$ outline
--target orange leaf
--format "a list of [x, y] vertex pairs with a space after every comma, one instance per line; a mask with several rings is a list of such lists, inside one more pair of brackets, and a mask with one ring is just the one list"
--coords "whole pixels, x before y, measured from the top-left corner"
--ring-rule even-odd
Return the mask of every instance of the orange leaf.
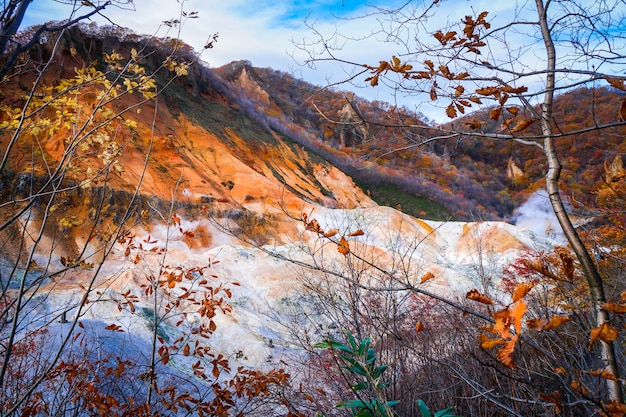
[[480, 293], [477, 289], [474, 289], [469, 291], [466, 295], [466, 299], [467, 299], [479, 302], [485, 304], [489, 305], [493, 304], [493, 300], [492, 300], [488, 297], [487, 296]]
[[546, 330], [550, 330], [560, 326], [565, 323], [569, 321], [571, 319], [567, 316], [555, 316], [550, 319], [550, 320], [547, 325], [543, 328], [544, 332]]
[[626, 313], [626, 304], [625, 304], [604, 303], [602, 306], [603, 309], [616, 314], [622, 314]]
[[536, 284], [536, 282], [531, 282], [529, 283], [521, 283], [517, 285], [512, 295], [512, 301], [515, 302], [523, 298]]
[[190, 354], [190, 346], [187, 344], [186, 344], [183, 350], [183, 355], [185, 356], [189, 356]]
[[617, 380], [617, 378], [610, 371], [603, 369], [596, 369], [598, 370], [593, 370], [589, 371], [589, 374], [594, 376], [598, 376], [601, 378], [609, 380]]
[[338, 233], [338, 229], [333, 229], [327, 232], [326, 232], [324, 236], [328, 238], [329, 238], [337, 234]]
[[345, 238], [346, 237], [341, 237], [341, 238], [338, 244], [338, 252], [346, 256], [348, 255], [350, 251], [348, 242], [347, 241]]
[[544, 326], [549, 322], [545, 319], [527, 319], [526, 322], [527, 325], [531, 330], [540, 331], [544, 329]]
[[584, 396], [589, 396], [590, 394], [589, 390], [579, 381], [577, 380], [573, 380], [570, 385], [576, 391], [577, 391]]
[[521, 321], [527, 309], [526, 303], [522, 300], [518, 300], [510, 309], [510, 316], [513, 321], [514, 328], [518, 334], [521, 332]]
[[492, 348], [497, 345], [505, 344], [504, 340], [500, 339], [491, 339], [487, 336], [486, 335], [481, 333], [479, 336], [479, 339], [481, 343], [481, 348], [485, 350], [491, 349]]
[[512, 355], [514, 351], [518, 336], [515, 335], [502, 346], [497, 353], [498, 358], [502, 363], [510, 368], [514, 368], [515, 364], [512, 358]]
[[348, 236], [353, 237], [357, 236], [361, 236], [365, 234], [363, 230], [359, 229], [357, 230], [352, 232], [348, 234]]
[[501, 112], [501, 108], [499, 107], [497, 108], [495, 108], [490, 111], [490, 117], [491, 119], [496, 121], [499, 119]]
[[605, 342], [612, 342], [616, 340], [619, 336], [619, 332], [613, 327], [608, 323], [604, 322], [601, 326], [591, 329], [590, 334], [590, 338], [589, 349], [591, 349], [591, 346], [599, 339]]
[[431, 279], [435, 277], [435, 276], [432, 272], [428, 271], [421, 279], [420, 284], [422, 284]]
[[417, 333], [419, 333], [424, 330], [424, 324], [421, 322], [417, 322], [415, 325], [416, 334]]
[[510, 335], [510, 327], [512, 323], [512, 319], [510, 309], [506, 308], [493, 314], [495, 322], [491, 327], [490, 331], [496, 334], [498, 334], [503, 338], [508, 338]]

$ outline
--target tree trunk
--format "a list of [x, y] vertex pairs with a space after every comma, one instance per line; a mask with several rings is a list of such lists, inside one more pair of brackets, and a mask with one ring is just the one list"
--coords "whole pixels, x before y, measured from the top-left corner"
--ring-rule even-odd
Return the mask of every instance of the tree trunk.
[[[542, 0], [535, 0], [537, 7], [540, 27], [547, 55], [546, 91], [541, 111], [541, 126], [544, 139], [544, 151], [547, 159], [548, 169], [546, 176], [546, 186], [551, 206], [555, 214], [567, 240], [579, 261], [589, 289], [597, 327], [610, 322], [609, 312], [602, 308], [606, 301], [602, 279], [592, 258], [570, 220], [563, 203], [559, 190], [559, 181], [561, 170], [561, 165], [554, 144], [554, 139], [552, 129], [552, 113], [555, 84], [556, 52], [548, 24], [546, 10]], [[617, 363], [614, 343], [600, 340], [601, 348], [601, 358], [604, 365], [604, 369], [616, 377], [616, 380], [606, 380], [609, 400], [622, 403], [622, 388], [619, 379], [619, 369]]]

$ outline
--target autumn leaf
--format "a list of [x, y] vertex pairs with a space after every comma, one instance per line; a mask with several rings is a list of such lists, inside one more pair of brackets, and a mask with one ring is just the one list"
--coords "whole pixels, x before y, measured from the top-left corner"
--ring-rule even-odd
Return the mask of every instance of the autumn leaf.
[[468, 128], [473, 129], [478, 129], [482, 127], [485, 123], [486, 122], [474, 119], [469, 122], [466, 122], [465, 124]]
[[501, 112], [501, 108], [499, 107], [497, 108], [495, 108], [490, 111], [490, 117], [491, 119], [496, 121], [499, 119]]
[[527, 310], [526, 303], [520, 299], [510, 308], [510, 316], [513, 322], [515, 330], [518, 334], [521, 333], [521, 322], [523, 317]]
[[512, 295], [512, 302], [516, 302], [526, 296], [531, 289], [536, 285], [536, 282], [532, 281], [534, 282], [522, 283], [518, 284], [515, 289]]
[[325, 237], [328, 238], [329, 238], [337, 234], [338, 233], [338, 229], [332, 229], [324, 234]]
[[457, 115], [457, 111], [453, 103], [452, 103], [446, 107], [446, 115], [450, 118], [455, 118]]
[[550, 320], [547, 325], [543, 328], [544, 332], [546, 330], [550, 330], [556, 328], [569, 321], [571, 319], [567, 316], [555, 316], [550, 319]]
[[591, 329], [590, 334], [590, 338], [589, 349], [592, 350], [592, 345], [599, 339], [607, 343], [615, 341], [619, 337], [619, 332], [613, 327], [608, 323], [604, 322], [598, 327]]
[[625, 83], [623, 79], [616, 78], [607, 76], [606, 78], [605, 76], [606, 81], [613, 87], [620, 90], [625, 91], [626, 91], [626, 88]]
[[338, 252], [346, 256], [348, 255], [350, 251], [348, 242], [347, 241], [345, 238], [346, 237], [341, 237], [341, 238], [338, 244]]
[[519, 132], [524, 130], [534, 123], [537, 119], [523, 119], [516, 124], [511, 128], [511, 132]]
[[500, 91], [501, 90], [497, 87], [484, 87], [477, 89], [475, 92], [480, 95], [487, 96], [489, 96], [494, 95]]
[[505, 365], [510, 368], [514, 368], [515, 364], [512, 358], [512, 354], [513, 354], [518, 337], [519, 336], [515, 335], [509, 340], [498, 350], [497, 354], [497, 358]]
[[573, 380], [570, 385], [576, 391], [577, 391], [584, 396], [589, 396], [590, 394], [589, 390], [579, 381], [577, 380]]
[[622, 314], [626, 313], [626, 304], [624, 304], [606, 303], [602, 305], [602, 308], [607, 311], [617, 314]]
[[467, 299], [479, 302], [483, 304], [491, 305], [494, 302], [490, 298], [485, 295], [481, 294], [477, 289], [471, 289], [466, 295], [466, 299]]
[[511, 312], [508, 307], [493, 314], [494, 323], [489, 330], [495, 334], [499, 335], [503, 338], [508, 338], [510, 335], [510, 327], [512, 323], [512, 319]]
[[532, 330], [537, 331], [541, 331], [545, 328], [543, 327], [549, 322], [545, 319], [527, 319], [526, 322], [527, 327]]
[[596, 369], [598, 370], [593, 370], [589, 371], [589, 374], [594, 376], [598, 376], [601, 378], [609, 380], [617, 380], [616, 376], [614, 374], [607, 370], [603, 369]]
[[348, 236], [353, 237], [357, 236], [361, 236], [365, 234], [363, 230], [359, 229], [357, 230], [352, 232], [348, 234]]
[[421, 322], [417, 322], [415, 325], [416, 334], [417, 333], [419, 333], [424, 330], [424, 324]]
[[481, 343], [481, 348], [485, 350], [487, 350], [493, 348], [494, 346], [501, 345], [505, 343], [505, 341], [501, 339], [492, 339], [487, 336], [486, 335], [481, 333], [479, 336], [479, 339]]
[[431, 101], [433, 101], [437, 100], [438, 97], [436, 89], [436, 83], [431, 87], [430, 92], [430, 97]]
[[428, 271], [424, 276], [423, 275], [420, 281], [420, 284], [422, 284], [426, 282], [431, 279], [435, 278], [435, 276], [432, 272]]

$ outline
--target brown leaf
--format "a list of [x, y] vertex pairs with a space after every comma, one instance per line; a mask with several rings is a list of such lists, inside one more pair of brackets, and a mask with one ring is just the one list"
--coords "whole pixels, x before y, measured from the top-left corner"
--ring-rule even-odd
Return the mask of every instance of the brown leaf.
[[329, 238], [337, 234], [338, 233], [338, 229], [333, 229], [327, 232], [326, 232], [324, 236], [328, 238]]
[[417, 322], [415, 325], [416, 334], [417, 333], [419, 333], [424, 330], [424, 324], [421, 322]]
[[603, 369], [596, 369], [598, 370], [593, 370], [589, 371], [589, 374], [594, 376], [598, 376], [601, 378], [609, 380], [617, 380], [616, 376], [614, 374], [607, 370]]
[[446, 115], [450, 118], [455, 118], [457, 115], [457, 111], [453, 103], [452, 103], [446, 107]]
[[623, 79], [616, 78], [607, 76], [606, 78], [605, 76], [606, 81], [613, 87], [620, 90], [625, 91], [626, 91], [626, 88], [625, 83]]
[[348, 236], [353, 237], [357, 236], [361, 236], [365, 234], [363, 230], [359, 229], [357, 230], [352, 232], [348, 234]]
[[346, 256], [349, 254], [350, 250], [349, 245], [345, 237], [341, 237], [341, 238], [338, 244], [338, 252]]
[[603, 309], [616, 314], [622, 314], [626, 313], [626, 304], [605, 303], [602, 306]]
[[498, 87], [483, 87], [476, 90], [476, 93], [480, 95], [487, 96], [495, 95], [501, 91]]
[[477, 289], [471, 289], [466, 295], [466, 299], [467, 299], [479, 302], [483, 304], [491, 305], [494, 302], [490, 298], [485, 295], [481, 294]]
[[497, 108], [495, 108], [490, 111], [490, 119], [497, 121], [499, 119], [501, 112], [501, 108], [499, 107]]
[[433, 84], [433, 85], [430, 90], [430, 97], [431, 101], [433, 101], [437, 100], [438, 97], [436, 89], [436, 84]]
[[545, 319], [527, 319], [526, 322], [528, 328], [535, 331], [541, 331], [545, 328], [543, 327], [549, 322]]
[[534, 123], [537, 119], [525, 119], [521, 120], [511, 128], [511, 132], [519, 132], [524, 130]]

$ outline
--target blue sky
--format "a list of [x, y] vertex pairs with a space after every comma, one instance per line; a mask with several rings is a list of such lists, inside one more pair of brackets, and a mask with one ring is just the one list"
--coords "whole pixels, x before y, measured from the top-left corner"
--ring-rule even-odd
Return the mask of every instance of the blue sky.
[[[326, 33], [339, 32], [359, 35], [358, 31], [369, 30], [363, 21], [350, 20], [350, 17], [366, 13], [366, 5], [377, 4], [389, 7], [395, 3], [404, 3], [404, 0], [192, 0], [186, 0], [182, 5], [186, 11], [198, 11], [199, 18], [186, 21], [181, 30], [182, 39], [199, 51], [213, 33], [219, 33], [219, 40], [213, 49], [204, 52], [201, 58], [211, 66], [217, 67], [235, 60], [245, 59], [260, 67], [268, 67], [288, 72], [313, 84], [322, 85], [344, 78], [347, 72], [336, 66], [320, 66], [314, 71], [301, 65], [304, 59], [292, 42], [311, 38], [311, 30], [304, 25], [307, 19]], [[105, 14], [110, 20], [121, 26], [127, 27], [140, 34], [164, 36], [167, 28], [161, 25], [162, 21], [178, 18], [182, 3], [176, 0], [135, 0], [131, 3], [135, 11], [129, 11], [127, 7], [109, 7]], [[53, 0], [37, 0], [32, 3], [25, 18], [27, 25], [62, 19], [72, 13], [69, 7]], [[351, 51], [351, 57], [361, 62], [376, 63], [383, 57], [389, 58], [391, 53], [378, 54], [371, 46]], [[369, 99], [378, 98], [379, 91], [365, 89], [356, 93]], [[93, 19], [101, 24], [109, 24], [103, 18]]]
[[[317, 85], [328, 85], [349, 77], [353, 68], [333, 63], [317, 62], [315, 70], [302, 65], [307, 56], [304, 52], [295, 48], [294, 42], [310, 42], [317, 39], [305, 22], [312, 23], [326, 38], [337, 32], [348, 36], [335, 38], [342, 49], [336, 52], [340, 58], [355, 62], [375, 65], [381, 60], [389, 60], [392, 55], [400, 56], [408, 51], [397, 44], [381, 42], [381, 34], [369, 36], [378, 27], [381, 16], [359, 19], [350, 19], [372, 10], [366, 5], [379, 5], [387, 8], [408, 3], [407, 13], [413, 6], [420, 15], [425, 4], [431, 4], [433, 0], [302, 0], [116, 0], [115, 4], [128, 2], [132, 8], [110, 6], [106, 11], [106, 16], [118, 25], [130, 28], [137, 34], [164, 36], [177, 36], [174, 32], [167, 33], [163, 21], [178, 18], [182, 7], [187, 11], [197, 11], [199, 18], [186, 21], [181, 29], [180, 38], [199, 51], [213, 33], [219, 33], [219, 40], [213, 49], [204, 52], [202, 58], [209, 66], [217, 67], [235, 60], [245, 59], [260, 67], [269, 67], [291, 73], [295, 76]], [[470, 0], [439, 0], [435, 6], [436, 14], [426, 22], [428, 29], [413, 24], [404, 34], [407, 42], [412, 43], [416, 36], [431, 36], [428, 32], [459, 21], [466, 15], [488, 10], [494, 26], [510, 22], [514, 17], [535, 20], [534, 2], [530, 0]], [[522, 33], [533, 28], [527, 25], [506, 32], [506, 37], [489, 51], [490, 60], [505, 62], [515, 53], [519, 53], [518, 67], [528, 71], [541, 68], [545, 54], [536, 42], [536, 34]], [[391, 102], [398, 98], [399, 104], [416, 109], [431, 119], [441, 121], [446, 120], [443, 108], [447, 103], [431, 105], [427, 97], [393, 97], [393, 92], [382, 87], [371, 88], [363, 81], [364, 75], [356, 79], [359, 88], [346, 85], [342, 88], [355, 90], [360, 97]], [[71, 12], [68, 6], [54, 0], [34, 0], [28, 10], [26, 25], [67, 18]], [[527, 79], [527, 83], [535, 83], [536, 88], [541, 89], [541, 79]], [[565, 67], [573, 61], [565, 60], [561, 62]], [[97, 22], [107, 24], [106, 20], [98, 17]]]

